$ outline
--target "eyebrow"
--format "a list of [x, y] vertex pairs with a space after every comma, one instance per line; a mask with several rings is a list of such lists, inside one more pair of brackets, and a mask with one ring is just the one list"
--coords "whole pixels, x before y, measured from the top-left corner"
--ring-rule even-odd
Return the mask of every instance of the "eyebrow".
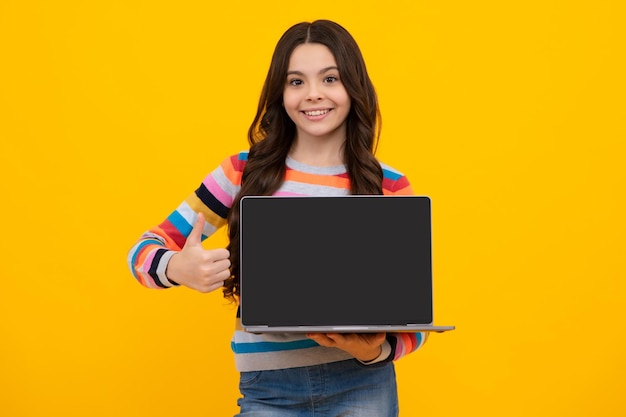
[[[331, 70], [337, 70], [338, 72], [338, 67], [334, 66], [331, 66], [323, 68], [317, 73], [320, 75], [325, 73]], [[300, 71], [294, 70], [287, 72], [287, 75], [303, 75], [305, 74]]]

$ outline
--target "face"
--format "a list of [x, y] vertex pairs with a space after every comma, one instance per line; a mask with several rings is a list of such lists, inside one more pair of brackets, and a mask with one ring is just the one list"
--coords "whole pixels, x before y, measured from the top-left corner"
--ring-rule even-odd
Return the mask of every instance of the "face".
[[316, 43], [304, 43], [295, 48], [290, 58], [283, 96], [284, 107], [287, 113], [296, 126], [298, 140], [306, 140], [323, 139], [337, 141], [343, 143], [346, 137], [346, 121], [350, 108], [350, 98], [340, 78], [336, 62], [332, 53], [326, 46]]

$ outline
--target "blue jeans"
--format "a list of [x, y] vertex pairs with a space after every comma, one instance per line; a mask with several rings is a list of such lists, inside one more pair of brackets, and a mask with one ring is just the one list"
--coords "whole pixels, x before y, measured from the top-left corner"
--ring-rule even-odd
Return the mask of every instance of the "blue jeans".
[[240, 378], [240, 389], [242, 396], [238, 401], [241, 413], [236, 416], [249, 417], [341, 417], [349, 416], [368, 417], [398, 417], [398, 401], [395, 370], [392, 362], [363, 365], [354, 359], [326, 364], [278, 370], [242, 372]]

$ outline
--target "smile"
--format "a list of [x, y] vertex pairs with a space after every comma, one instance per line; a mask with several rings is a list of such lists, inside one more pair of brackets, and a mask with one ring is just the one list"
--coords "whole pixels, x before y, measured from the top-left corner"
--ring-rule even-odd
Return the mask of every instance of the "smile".
[[326, 114], [330, 112], [330, 109], [326, 109], [324, 110], [320, 110], [304, 111], [303, 113], [308, 116], [320, 116]]

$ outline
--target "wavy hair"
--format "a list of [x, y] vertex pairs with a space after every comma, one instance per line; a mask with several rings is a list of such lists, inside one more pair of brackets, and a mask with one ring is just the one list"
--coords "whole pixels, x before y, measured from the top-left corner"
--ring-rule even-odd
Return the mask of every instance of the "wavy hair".
[[350, 182], [350, 194], [382, 194], [382, 168], [374, 156], [380, 133], [381, 119], [376, 92], [367, 72], [365, 63], [357, 43], [347, 30], [338, 24], [327, 20], [318, 20], [311, 23], [305, 22], [294, 25], [285, 32], [276, 45], [260, 97], [256, 115], [248, 131], [249, 149], [248, 160], [242, 175], [241, 189], [235, 198], [228, 214], [229, 249], [231, 256], [231, 277], [226, 280], [223, 292], [225, 298], [234, 302], [239, 295], [239, 200], [246, 195], [271, 195], [278, 190], [284, 179], [286, 168], [285, 162], [296, 133], [296, 127], [283, 107], [283, 96], [290, 57], [296, 47], [305, 43], [318, 43], [326, 46], [332, 53], [337, 63], [340, 78], [351, 100], [351, 107], [346, 120], [346, 140], [344, 146], [344, 161]]

